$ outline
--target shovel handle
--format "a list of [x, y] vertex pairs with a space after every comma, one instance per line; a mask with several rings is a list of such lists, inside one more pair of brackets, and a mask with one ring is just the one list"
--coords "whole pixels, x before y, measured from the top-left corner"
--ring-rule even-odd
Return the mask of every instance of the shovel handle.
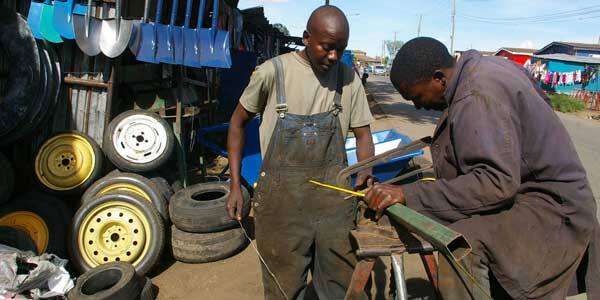
[[212, 26], [211, 24], [211, 28], [213, 29], [216, 29], [218, 24], [219, 10], [219, 4], [220, 0], [214, 0], [213, 5]]
[[178, 4], [179, 1], [177, 0], [173, 0], [172, 4], [171, 15], [170, 22], [169, 24], [174, 27], [177, 14]]
[[184, 26], [185, 28], [189, 28], [190, 24], [191, 15], [192, 1], [193, 0], [187, 0], [186, 7], [185, 17]]
[[198, 11], [197, 25], [197, 29], [203, 28], [202, 27], [203, 21], [206, 4], [206, 0], [201, 0], [200, 3]]
[[123, 0], [116, 0], [115, 3], [115, 13], [116, 27], [117, 37], [120, 31], [121, 13], [121, 1]]
[[150, 0], [145, 0], [144, 5], [144, 12], [142, 22], [145, 23], [148, 21], [148, 17], [150, 8]]
[[159, 24], [161, 23], [161, 19], [163, 6], [163, 0], [159, 0], [157, 1], [156, 14], [156, 18], [155, 23]]

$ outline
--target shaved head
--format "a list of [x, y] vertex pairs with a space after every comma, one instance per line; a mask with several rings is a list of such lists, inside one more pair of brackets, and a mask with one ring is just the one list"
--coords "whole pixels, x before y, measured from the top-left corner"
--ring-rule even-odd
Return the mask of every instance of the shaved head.
[[335, 6], [327, 5], [320, 7], [313, 11], [307, 23], [307, 27], [303, 35], [303, 41], [306, 48], [300, 52], [300, 55], [309, 61], [314, 71], [318, 73], [323, 73], [328, 71], [338, 62], [347, 46], [349, 35], [349, 24], [344, 12]]
[[313, 11], [307, 23], [307, 30], [312, 33], [316, 32], [319, 30], [329, 30], [344, 33], [347, 37], [349, 34], [349, 24], [347, 19], [344, 13], [338, 7], [330, 5], [325, 5], [320, 7]]

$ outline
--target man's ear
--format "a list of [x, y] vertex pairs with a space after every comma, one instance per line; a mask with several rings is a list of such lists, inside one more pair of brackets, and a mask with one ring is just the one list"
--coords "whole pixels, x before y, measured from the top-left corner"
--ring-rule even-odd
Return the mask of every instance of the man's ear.
[[442, 86], [445, 86], [446, 84], [446, 77], [443, 71], [441, 70], [437, 70], [434, 72], [433, 79], [440, 82]]
[[310, 37], [310, 34], [306, 29], [303, 33], [303, 43], [305, 47], [308, 46]]

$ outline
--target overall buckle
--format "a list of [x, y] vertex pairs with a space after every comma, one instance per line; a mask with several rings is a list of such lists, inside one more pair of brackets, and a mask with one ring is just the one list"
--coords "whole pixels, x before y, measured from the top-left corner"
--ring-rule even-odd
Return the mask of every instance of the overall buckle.
[[285, 117], [285, 113], [288, 111], [287, 104], [285, 103], [281, 104], [277, 104], [275, 107], [275, 110], [277, 114], [278, 114], [280, 118], [284, 118]]
[[334, 104], [334, 107], [332, 112], [334, 116], [337, 116], [342, 110], [342, 106], [340, 105]]

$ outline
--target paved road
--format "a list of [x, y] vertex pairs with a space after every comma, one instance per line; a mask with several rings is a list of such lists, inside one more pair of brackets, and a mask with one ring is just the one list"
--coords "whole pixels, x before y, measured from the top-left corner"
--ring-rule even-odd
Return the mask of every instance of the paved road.
[[[367, 87], [373, 96], [376, 103], [372, 103], [372, 109], [378, 119], [374, 127], [378, 129], [395, 128], [413, 139], [432, 134], [441, 113], [415, 109], [411, 102], [405, 100], [395, 90], [389, 81], [389, 77], [371, 76]], [[585, 119], [569, 114], [556, 112], [567, 129], [574, 143], [579, 156], [587, 172], [597, 203], [600, 203], [600, 121]]]

